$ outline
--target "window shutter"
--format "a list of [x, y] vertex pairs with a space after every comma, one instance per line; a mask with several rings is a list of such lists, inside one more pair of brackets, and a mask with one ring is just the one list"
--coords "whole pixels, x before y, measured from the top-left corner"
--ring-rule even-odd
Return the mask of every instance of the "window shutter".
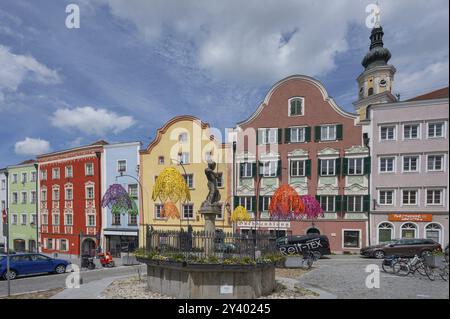
[[340, 175], [341, 169], [341, 158], [337, 158], [335, 161], [335, 175], [338, 176]]
[[239, 205], [239, 198], [240, 197], [236, 196], [234, 198], [234, 208], [238, 207]]
[[305, 127], [305, 142], [310, 142], [311, 140], [311, 127]]
[[315, 197], [316, 199], [319, 203], [320, 205], [320, 195], [316, 195]]
[[252, 163], [252, 177], [255, 177], [257, 173], [257, 169], [256, 162], [254, 163]]
[[364, 169], [363, 167], [364, 171], [364, 175], [368, 175], [371, 174], [371, 158], [370, 156], [365, 158], [364, 159]]
[[363, 198], [363, 211], [368, 212], [370, 209], [370, 195], [364, 195]]
[[343, 168], [341, 174], [342, 172], [342, 176], [344, 176], [348, 175], [348, 165], [349, 159], [347, 158], [343, 158]]
[[286, 128], [285, 131], [285, 143], [287, 144], [291, 142], [291, 130], [290, 128]]
[[314, 131], [314, 140], [315, 142], [319, 142], [320, 140], [321, 127], [319, 126], [315, 126], [314, 129], [315, 133]]
[[256, 144], [258, 145], [262, 143], [262, 131], [259, 129], [257, 129], [256, 140]]
[[280, 160], [278, 160], [277, 165], [277, 177], [280, 177], [281, 176], [282, 168], [282, 161]]
[[259, 196], [258, 198], [259, 204], [258, 202], [259, 210], [260, 211], [264, 211], [263, 202], [263, 196]]
[[340, 195], [336, 195], [338, 196], [335, 196], [335, 211], [339, 212], [342, 211], [342, 197]]
[[321, 161], [322, 160], [318, 159], [318, 176], [321, 176]]
[[346, 195], [342, 195], [342, 201], [341, 205], [342, 209], [343, 212], [347, 212], [347, 208], [348, 196]]
[[309, 159], [305, 161], [305, 175], [308, 177], [312, 176], [311, 175], [311, 160]]
[[255, 212], [256, 212], [256, 196], [253, 196], [251, 197], [252, 201], [252, 211]]
[[258, 170], [259, 177], [263, 176], [264, 174], [263, 170], [264, 166], [262, 162], [258, 162], [259, 165]]
[[240, 175], [238, 176], [242, 178], [244, 174], [244, 163], [239, 163], [239, 173]]
[[278, 130], [277, 136], [278, 134], [277, 139], [278, 137], [278, 144], [282, 144], [283, 143], [282, 136], [283, 130], [284, 129], [280, 128]]
[[336, 139], [338, 140], [342, 140], [343, 138], [343, 126], [342, 124], [338, 124], [337, 126], [336, 124]]

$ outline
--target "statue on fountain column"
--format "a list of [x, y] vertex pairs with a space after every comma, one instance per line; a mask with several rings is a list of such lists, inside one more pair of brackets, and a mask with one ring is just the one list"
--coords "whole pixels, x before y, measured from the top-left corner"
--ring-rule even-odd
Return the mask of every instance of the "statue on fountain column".
[[218, 183], [219, 175], [216, 171], [215, 173], [216, 166], [216, 162], [212, 161], [208, 161], [208, 166], [205, 170], [205, 174], [207, 178], [208, 182], [208, 189], [209, 191], [206, 200], [202, 203], [201, 207], [218, 207], [220, 206], [219, 202], [221, 198], [218, 188]]

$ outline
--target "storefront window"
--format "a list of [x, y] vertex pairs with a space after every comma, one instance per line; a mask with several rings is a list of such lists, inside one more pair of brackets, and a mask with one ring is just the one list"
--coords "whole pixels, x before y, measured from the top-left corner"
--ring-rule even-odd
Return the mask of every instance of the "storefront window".
[[429, 239], [433, 240], [438, 243], [440, 243], [441, 235], [441, 229], [440, 225], [436, 224], [430, 224], [426, 226], [426, 238]]
[[360, 232], [359, 230], [345, 230], [344, 233], [344, 247], [347, 248], [359, 248], [359, 244]]
[[391, 241], [393, 236], [393, 228], [392, 224], [388, 223], [383, 223], [379, 225], [378, 230], [378, 239], [379, 243], [383, 243]]
[[417, 228], [416, 225], [415, 225], [411, 223], [407, 223], [402, 226], [402, 239], [411, 239], [416, 238], [416, 232]]

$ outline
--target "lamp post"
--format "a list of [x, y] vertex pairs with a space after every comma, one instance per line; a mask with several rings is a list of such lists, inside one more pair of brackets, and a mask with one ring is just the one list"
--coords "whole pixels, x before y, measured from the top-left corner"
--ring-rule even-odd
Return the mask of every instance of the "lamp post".
[[[370, 164], [368, 175], [368, 190], [369, 202], [367, 214], [368, 216], [368, 246], [372, 245], [371, 244], [371, 220], [370, 215], [371, 205], [370, 201], [371, 191], [371, 166]], [[370, 144], [369, 146], [370, 139], [367, 133], [364, 133], [363, 136], [363, 141], [368, 150], [369, 156], [370, 158]]]
[[10, 260], [9, 239], [9, 192], [8, 188], [9, 184], [9, 172], [5, 170], [6, 184], [6, 211], [7, 215], [6, 222], [6, 240], [7, 260], [7, 271], [6, 269], [7, 277], [7, 285], [8, 297], [11, 295], [10, 278], [9, 274], [10, 270]]
[[[182, 167], [184, 173], [185, 179], [186, 181], [187, 179], [187, 173], [183, 164], [182, 156], [182, 152], [179, 152], [178, 155], [180, 158], [180, 160], [174, 159], [172, 157], [172, 161], [174, 161]], [[187, 222], [187, 230], [189, 233], [189, 217], [188, 215]], [[181, 222], [181, 218], [180, 216], [180, 220]], [[183, 215], [183, 210], [182, 213]]]
[[36, 182], [35, 188], [35, 192], [36, 212], [35, 225], [36, 223], [36, 252], [39, 253], [39, 221], [39, 212], [38, 189], [39, 178], [38, 169], [38, 163], [35, 163], [34, 166], [36, 170], [36, 178], [35, 182]]

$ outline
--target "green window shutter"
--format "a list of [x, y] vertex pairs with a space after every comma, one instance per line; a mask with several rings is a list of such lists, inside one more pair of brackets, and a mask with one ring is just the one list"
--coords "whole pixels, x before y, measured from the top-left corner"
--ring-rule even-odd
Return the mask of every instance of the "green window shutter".
[[283, 143], [282, 136], [283, 130], [284, 129], [280, 128], [278, 130], [277, 136], [278, 134], [277, 138], [278, 136], [278, 144], [282, 144]]
[[347, 210], [348, 196], [346, 195], [342, 195], [342, 205], [341, 203], [342, 210], [343, 212], [347, 212]]
[[259, 202], [259, 209], [260, 211], [264, 211], [263, 202], [263, 196], [259, 196], [258, 198]]
[[282, 161], [280, 160], [278, 160], [277, 165], [277, 177], [280, 177], [282, 172]]
[[305, 142], [310, 142], [311, 140], [311, 127], [305, 127]]
[[312, 176], [311, 175], [311, 160], [309, 159], [305, 161], [305, 175], [308, 177]]
[[343, 158], [343, 163], [342, 176], [344, 176], [348, 175], [348, 165], [349, 159], [347, 158]]
[[239, 177], [242, 177], [244, 174], [244, 163], [239, 163], [239, 175], [240, 173]]
[[238, 207], [239, 205], [239, 198], [240, 197], [236, 196], [234, 198], [234, 208]]
[[257, 129], [256, 140], [256, 144], [258, 145], [262, 143], [262, 131], [259, 129]]
[[340, 175], [341, 171], [341, 158], [337, 158], [335, 161], [335, 175], [338, 176]]
[[252, 196], [252, 211], [255, 212], [256, 212], [256, 196]]
[[264, 167], [262, 162], [259, 162], [258, 173], [260, 177], [264, 175], [263, 173], [263, 169]]
[[342, 197], [340, 195], [336, 195], [338, 196], [335, 196], [335, 211], [339, 212], [342, 211]]
[[364, 195], [363, 198], [363, 211], [368, 212], [370, 209], [370, 195]]
[[286, 128], [285, 131], [285, 143], [287, 144], [291, 142], [291, 130], [290, 128]]
[[320, 135], [321, 127], [319, 126], [315, 126], [314, 129], [314, 140], [315, 142], [319, 142], [320, 140]]
[[316, 199], [319, 203], [320, 205], [320, 195], [316, 195], [315, 197]]
[[343, 138], [343, 126], [342, 124], [338, 124], [337, 126], [336, 124], [336, 139], [338, 140], [342, 140]]
[[252, 177], [255, 177], [256, 175], [257, 170], [256, 163], [257, 162], [253, 163], [252, 164]]
[[321, 176], [321, 160], [320, 159], [316, 160], [318, 161], [318, 176]]
[[364, 159], [364, 169], [363, 167], [364, 171], [364, 175], [368, 175], [371, 174], [371, 158], [370, 156], [365, 158]]

